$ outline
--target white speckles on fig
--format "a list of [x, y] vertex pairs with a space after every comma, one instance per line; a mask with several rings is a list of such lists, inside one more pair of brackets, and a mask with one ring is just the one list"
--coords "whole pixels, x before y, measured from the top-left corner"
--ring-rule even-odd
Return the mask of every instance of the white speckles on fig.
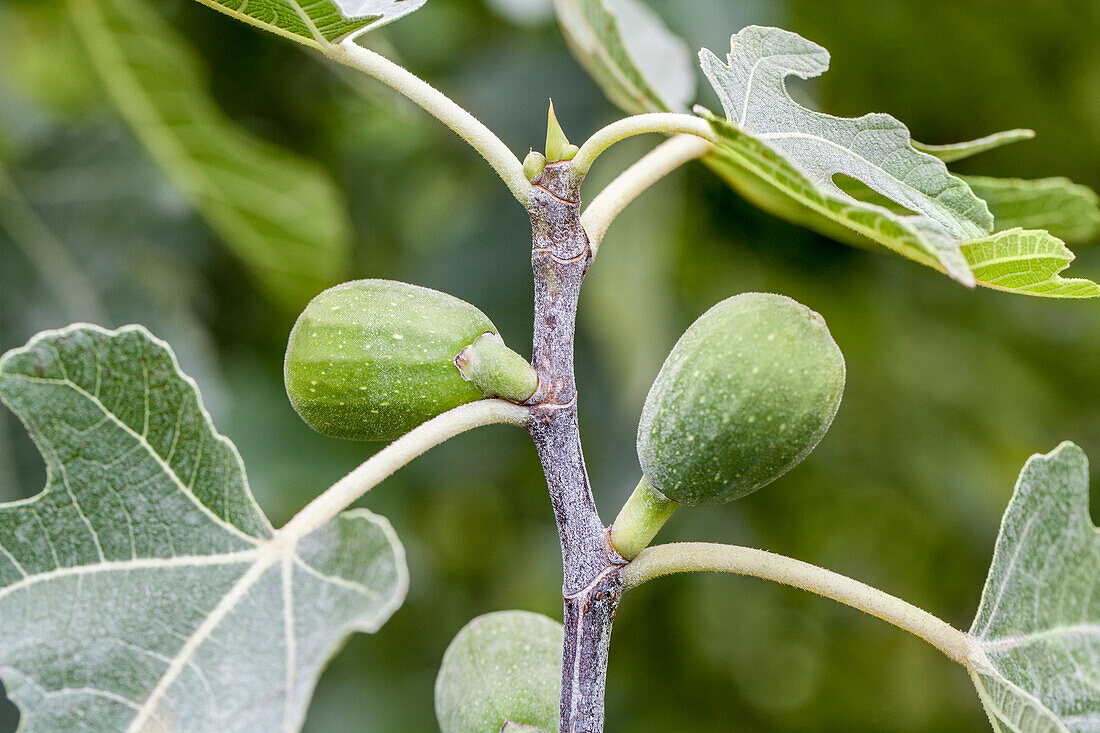
[[283, 371], [291, 403], [307, 423], [320, 432], [337, 437], [371, 440], [391, 440], [435, 415], [483, 396], [478, 389], [463, 379], [452, 362], [455, 355], [484, 332], [496, 330], [490, 320], [475, 307], [457, 298], [431, 289], [387, 280], [360, 280], [339, 285], [318, 295], [303, 311], [290, 335]]
[[698, 319], [676, 343], [649, 392], [639, 425], [638, 452], [644, 476], [666, 497], [683, 504], [713, 504], [734, 500], [765, 486], [801, 461], [823, 437], [838, 408], [844, 385], [844, 359], [820, 315], [788, 298], [772, 294], [746, 293], [722, 301]]

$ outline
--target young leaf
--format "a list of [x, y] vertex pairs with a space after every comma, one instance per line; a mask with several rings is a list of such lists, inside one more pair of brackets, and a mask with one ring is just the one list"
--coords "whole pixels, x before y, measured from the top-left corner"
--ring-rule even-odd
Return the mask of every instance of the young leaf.
[[555, 0], [554, 5], [562, 31], [573, 53], [613, 103], [629, 113], [685, 110], [695, 95], [695, 79], [689, 46], [666, 27], [658, 16], [640, 0]]
[[267, 290], [280, 303], [297, 309], [316, 293], [341, 278], [349, 257], [350, 227], [340, 194], [331, 179], [319, 166], [249, 134], [227, 119], [210, 98], [201, 66], [190, 44], [142, 0], [85, 0], [70, 4], [82, 39], [113, 100], [145, 149], [169, 178], [180, 188], [221, 238], [250, 267]]
[[706, 115], [721, 140], [704, 161], [740, 195], [763, 210], [800, 226], [804, 226], [839, 241], [859, 245], [874, 241], [908, 258], [942, 270], [950, 263], [958, 279], [965, 281], [972, 275], [956, 240], [944, 237], [941, 231], [916, 217], [893, 213], [889, 207], [894, 203], [880, 196], [881, 202], [865, 204], [852, 196], [852, 187], [876, 193], [852, 178], [839, 182], [846, 194], [835, 195], [818, 187], [776, 151], [760, 140], [717, 116]]
[[985, 656], [972, 666], [971, 675], [994, 729], [1000, 733], [1093, 733], [1100, 729], [1100, 533], [1089, 518], [1088, 462], [1082, 450], [1068, 441], [1048, 454], [1032, 456], [1023, 468], [1002, 524], [980, 607], [970, 632]]
[[1025, 230], [1016, 228], [1000, 232], [991, 236], [963, 243], [962, 251], [979, 283], [991, 288], [1022, 294], [1064, 298], [1085, 298], [1100, 297], [1100, 285], [1083, 278], [1062, 278], [1059, 273], [1066, 269], [1076, 256], [1061, 241], [1044, 230]]
[[353, 38], [408, 14], [422, 7], [426, 0], [198, 0], [202, 3], [248, 23], [307, 45], [321, 48], [347, 38]]
[[[1100, 199], [1093, 190], [1063, 177], [1056, 177], [1032, 180], [960, 175], [961, 179], [967, 183], [975, 194], [987, 203], [994, 218], [995, 231], [1003, 231], [1014, 228], [1045, 229], [1053, 236], [1072, 242], [1086, 242], [1100, 235]], [[928, 145], [913, 141], [915, 149], [932, 154], [946, 162], [960, 160], [1004, 145], [1034, 137], [1034, 131], [1025, 129], [1015, 129], [1001, 132], [966, 142], [942, 145]]]
[[[749, 152], [748, 170], [785, 195], [846, 226], [858, 226], [858, 231], [900, 251], [914, 244], [931, 257], [951, 276], [967, 285], [975, 282], [960, 251], [960, 242], [992, 232], [993, 220], [987, 207], [964, 182], [949, 173], [941, 160], [913, 148], [908, 129], [891, 116], [872, 113], [856, 119], [839, 118], [807, 109], [792, 100], [783, 85], [786, 77], [814, 78], [827, 70], [830, 56], [824, 48], [783, 29], [749, 26], [733, 36], [726, 64], [704, 48], [699, 57], [704, 71], [718, 95], [726, 115], [726, 124], [714, 125], [721, 138], [718, 150], [739, 163]], [[837, 176], [856, 179], [910, 213], [902, 215], [883, 206], [859, 201], [846, 194], [835, 182]], [[784, 168], [796, 170], [798, 180], [790, 181]], [[787, 165], [767, 164], [769, 156]]]
[[1031, 180], [977, 176], [962, 176], [974, 192], [989, 204], [997, 231], [1018, 227], [1047, 229], [1051, 235], [1070, 242], [1087, 242], [1100, 236], [1100, 197], [1089, 187], [1075, 183], [1065, 177], [1057, 177]]
[[964, 159], [1008, 144], [1033, 138], [1036, 133], [1031, 129], [1013, 129], [995, 133], [975, 139], [958, 143], [942, 144], [926, 144], [913, 140], [911, 146], [920, 151], [933, 155], [946, 163]]
[[455, 637], [445, 652], [435, 687], [435, 708], [442, 733], [497, 733], [503, 731], [558, 731], [563, 625], [542, 615], [523, 611], [502, 611], [481, 616], [468, 623]]
[[0, 505], [0, 676], [21, 712], [23, 731], [96, 730], [297, 730], [322, 667], [349, 632], [376, 630], [402, 602], [408, 586], [403, 549], [385, 518], [357, 509], [302, 537], [274, 532], [251, 496], [237, 449], [213, 428], [193, 382], [180, 372], [170, 349], [139, 326], [107, 331], [87, 324], [41, 334], [0, 359], [0, 398], [22, 419], [47, 463], [47, 486], [29, 500]]
[[[1090, 280], [1080, 278], [1064, 279], [1059, 275], [1076, 257], [1057, 237], [1042, 229], [1023, 230], [1018, 227], [1006, 229], [997, 222], [997, 233], [961, 243], [961, 250], [979, 285], [1024, 295], [1048, 297], [1100, 297], [1100, 286]], [[804, 224], [836, 239], [859, 245], [858, 236], [819, 217], [805, 219]], [[849, 178], [840, 185], [852, 197], [890, 207], [894, 205], [858, 181]], [[936, 269], [943, 268], [919, 250], [907, 252], [910, 257]], [[1059, 216], [1057, 207], [1053, 205], [1049, 215], [1055, 219]], [[1050, 199], [1052, 204], [1063, 198], [1055, 194]], [[993, 181], [1010, 179], [987, 179]]]

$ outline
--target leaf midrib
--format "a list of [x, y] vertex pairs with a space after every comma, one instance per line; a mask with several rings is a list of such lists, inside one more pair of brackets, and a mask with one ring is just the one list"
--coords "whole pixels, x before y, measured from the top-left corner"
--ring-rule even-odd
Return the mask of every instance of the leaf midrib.
[[[252, 26], [280, 35], [293, 41], [307, 45], [323, 51], [330, 44], [326, 42], [323, 46], [314, 38], [305, 37], [274, 25], [268, 24], [224, 5], [214, 0], [197, 0], [202, 4]], [[319, 34], [319, 31], [311, 21], [308, 24], [312, 31]], [[292, 4], [298, 7], [297, 3], [291, 0]]]
[[976, 638], [985, 652], [994, 652], [1009, 651], [1044, 641], [1052, 637], [1095, 636], [1100, 642], [1100, 624], [1080, 623], [1066, 626], [1059, 626], [1027, 633], [996, 638], [987, 639], [983, 637]]
[[[907, 182], [856, 152], [854, 149], [846, 147], [824, 137], [803, 132], [788, 132], [758, 133], [749, 131], [761, 140], [786, 139], [805, 139], [815, 141], [834, 148], [888, 177], [919, 198], [927, 201], [936, 207], [948, 208], [939, 203], [936, 197], [931, 196], [907, 183]], [[951, 209], [947, 209], [961, 218], [960, 223], [964, 223], [974, 226], [979, 234], [990, 234], [976, 223]], [[924, 217], [946, 228], [946, 223], [926, 212], [922, 212]], [[935, 165], [932, 161], [937, 160], [932, 156], [927, 156], [931, 159], [924, 165]], [[865, 202], [859, 202], [878, 208], [885, 208], [876, 204]], [[841, 190], [843, 196], [855, 199]], [[798, 167], [795, 162], [788, 160], [791, 165]], [[875, 191], [881, 195], [887, 196], [879, 191]]]

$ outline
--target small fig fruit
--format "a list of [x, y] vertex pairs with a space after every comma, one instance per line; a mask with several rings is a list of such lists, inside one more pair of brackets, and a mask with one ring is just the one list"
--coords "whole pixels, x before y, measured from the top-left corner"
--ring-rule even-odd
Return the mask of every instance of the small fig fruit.
[[[340, 284], [317, 295], [300, 315], [290, 334], [284, 365], [284, 376], [288, 396], [297, 413], [315, 430], [334, 437], [368, 440], [388, 440], [398, 437], [424, 421], [450, 409], [485, 397], [487, 390], [476, 380], [467, 382], [456, 363], [456, 357], [486, 333], [497, 331], [490, 320], [476, 307], [457, 298], [435, 290], [394, 281], [371, 279]], [[529, 398], [537, 381], [531, 366], [501, 343], [499, 347], [511, 355], [506, 368], [523, 372], [519, 378], [496, 380], [503, 384], [532, 384], [527, 394], [498, 395], [519, 401]], [[497, 374], [489, 365], [485, 371]], [[495, 358], [495, 351], [484, 358]]]
[[558, 730], [562, 668], [563, 625], [538, 613], [513, 610], [495, 612], [477, 617], [460, 630], [445, 651], [435, 684], [435, 709], [441, 733], [547, 733]]
[[646, 399], [639, 426], [637, 447], [644, 479], [663, 496], [682, 505], [722, 504], [742, 497], [766, 485], [796, 465], [816, 446], [830, 425], [841, 400], [845, 376], [844, 359], [821, 316], [790, 298], [774, 294], [746, 293], [723, 300], [700, 317], [680, 338], [662, 367]]

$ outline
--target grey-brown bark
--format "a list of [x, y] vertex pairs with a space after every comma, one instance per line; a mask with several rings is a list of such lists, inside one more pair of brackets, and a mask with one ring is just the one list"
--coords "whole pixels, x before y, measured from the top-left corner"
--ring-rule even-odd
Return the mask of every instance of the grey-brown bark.
[[532, 262], [535, 286], [533, 363], [540, 376], [540, 387], [532, 399], [532, 420], [529, 429], [541, 458], [557, 523], [563, 558], [564, 640], [561, 710], [561, 733], [590, 733], [602, 731], [607, 657], [613, 619], [621, 593], [620, 565], [625, 562], [610, 546], [606, 529], [597, 513], [586, 472], [577, 421], [577, 393], [572, 362], [576, 313], [580, 288], [591, 257], [587, 237], [579, 221], [579, 182], [572, 174], [569, 162], [549, 165], [535, 181], [529, 209], [532, 225]]

